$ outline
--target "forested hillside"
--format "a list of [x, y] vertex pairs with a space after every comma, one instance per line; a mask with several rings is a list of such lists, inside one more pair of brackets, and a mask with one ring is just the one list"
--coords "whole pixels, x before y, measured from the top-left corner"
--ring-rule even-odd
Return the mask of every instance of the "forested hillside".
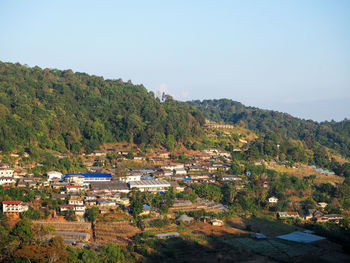
[[193, 137], [201, 134], [201, 125], [205, 120], [198, 110], [192, 110], [188, 105], [173, 100], [168, 96], [163, 103], [154, 97], [153, 93], [148, 91], [141, 85], [133, 85], [130, 81], [125, 83], [121, 80], [105, 80], [101, 77], [91, 76], [84, 73], [74, 73], [70, 70], [42, 69], [38, 67], [31, 68], [19, 64], [5, 63], [0, 62], [0, 150], [5, 152], [26, 150], [30, 152], [32, 148], [49, 149], [60, 151], [69, 150], [76, 153], [84, 151], [89, 152], [98, 148], [101, 143], [115, 141], [127, 141], [147, 145], [164, 146], [170, 149], [178, 142], [184, 142]]
[[302, 141], [306, 147], [316, 152], [321, 151], [320, 146], [325, 146], [335, 150], [348, 158], [350, 157], [350, 120], [345, 120], [341, 122], [326, 122], [320, 123], [309, 120], [302, 120], [294, 117], [288, 114], [274, 111], [260, 109], [253, 107], [247, 107], [238, 102], [227, 99], [221, 99], [219, 100], [205, 100], [201, 101], [197, 100], [188, 102], [189, 105], [197, 107], [203, 114], [208, 119], [216, 122], [239, 123], [254, 131], [265, 134], [276, 133], [281, 136]]

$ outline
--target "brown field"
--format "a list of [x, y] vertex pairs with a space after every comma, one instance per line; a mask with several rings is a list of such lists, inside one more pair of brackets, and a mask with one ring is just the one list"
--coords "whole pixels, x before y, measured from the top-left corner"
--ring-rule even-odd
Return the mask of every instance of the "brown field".
[[211, 224], [207, 223], [200, 222], [196, 222], [192, 224], [187, 227], [198, 234], [209, 235], [221, 236], [228, 235], [239, 235], [250, 234], [247, 231], [232, 227], [228, 225], [221, 226], [212, 226]]

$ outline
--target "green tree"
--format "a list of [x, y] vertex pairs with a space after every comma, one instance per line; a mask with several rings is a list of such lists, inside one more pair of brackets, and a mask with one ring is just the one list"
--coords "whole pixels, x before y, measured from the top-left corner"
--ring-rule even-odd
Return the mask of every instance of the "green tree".
[[97, 217], [99, 213], [99, 210], [97, 206], [94, 206], [86, 210], [85, 216], [88, 220], [88, 221], [93, 223], [95, 222]]

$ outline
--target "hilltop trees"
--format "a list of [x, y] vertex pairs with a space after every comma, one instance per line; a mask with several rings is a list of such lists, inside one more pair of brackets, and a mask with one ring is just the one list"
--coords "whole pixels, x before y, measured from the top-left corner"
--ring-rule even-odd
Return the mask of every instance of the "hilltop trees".
[[149, 144], [155, 146], [162, 146], [172, 149], [178, 141], [183, 143], [201, 134], [201, 126], [204, 122], [204, 118], [198, 110], [190, 108], [187, 104], [181, 103], [169, 98], [162, 102], [149, 92], [141, 85], [134, 85], [130, 82], [125, 83], [119, 80], [105, 80], [101, 77], [91, 76], [84, 73], [73, 73], [70, 69], [65, 71], [25, 67], [18, 64], [4, 63], [0, 62], [0, 150], [6, 152], [23, 150], [27, 148], [48, 149], [62, 152], [68, 150], [74, 153], [90, 152], [98, 148], [101, 143], [115, 141], [127, 141], [139, 144]]

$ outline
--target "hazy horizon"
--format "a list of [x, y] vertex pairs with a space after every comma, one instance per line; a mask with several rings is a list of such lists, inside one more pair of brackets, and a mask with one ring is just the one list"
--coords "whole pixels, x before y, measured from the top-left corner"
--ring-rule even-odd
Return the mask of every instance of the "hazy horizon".
[[25, 64], [47, 68], [70, 69], [111, 79], [131, 80], [134, 84], [142, 84], [151, 92], [163, 91], [182, 101], [226, 98], [241, 102], [245, 105], [288, 113], [296, 117], [318, 121], [333, 120], [340, 121], [350, 116], [350, 1], [317, 1], [273, 1], [269, 2], [253, 1], [223, 1], [219, 2], [203, 1], [178, 1], [170, 3], [159, 1], [134, 1], [126, 3], [119, 1], [34, 1], [0, 2], [0, 20], [4, 26], [0, 27], [0, 61]]

